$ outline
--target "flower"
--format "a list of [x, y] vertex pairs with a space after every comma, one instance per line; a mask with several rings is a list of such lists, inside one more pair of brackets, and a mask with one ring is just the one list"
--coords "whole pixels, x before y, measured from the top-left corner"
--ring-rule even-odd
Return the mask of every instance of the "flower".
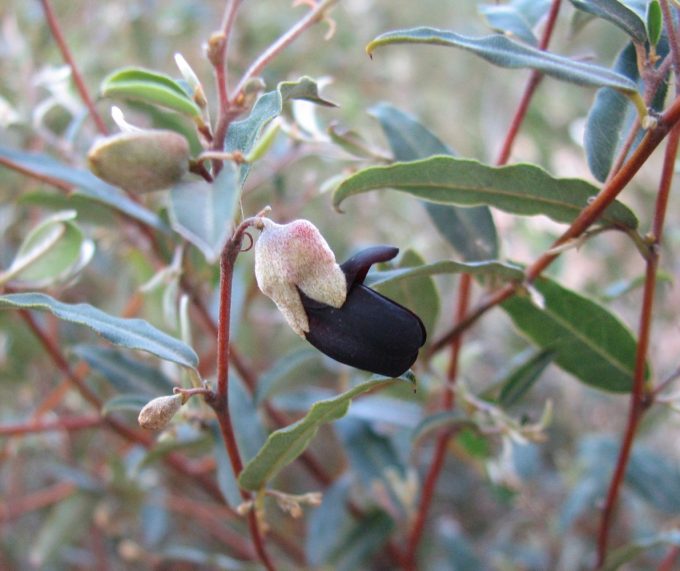
[[292, 328], [320, 351], [338, 361], [361, 369], [396, 378], [409, 369], [416, 359], [420, 348], [426, 340], [426, 333], [423, 323], [415, 313], [364, 285], [364, 279], [372, 264], [389, 260], [395, 257], [399, 250], [390, 246], [377, 246], [363, 250], [339, 266], [327, 243], [313, 224], [305, 220], [298, 220], [282, 226], [264, 218], [262, 225], [262, 234], [255, 248], [255, 271], [259, 288], [275, 302]]

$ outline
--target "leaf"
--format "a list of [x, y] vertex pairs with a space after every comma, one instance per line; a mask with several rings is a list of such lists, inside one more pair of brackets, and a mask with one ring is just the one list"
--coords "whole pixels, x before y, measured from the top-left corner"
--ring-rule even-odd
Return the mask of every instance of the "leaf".
[[217, 422], [213, 421], [208, 424], [208, 429], [213, 441], [213, 452], [217, 467], [217, 484], [224, 499], [231, 508], [235, 508], [243, 501], [240, 493], [238, 484], [229, 458], [226, 450], [224, 440]]
[[416, 442], [435, 431], [443, 428], [460, 427], [467, 427], [476, 428], [475, 422], [468, 416], [458, 410], [453, 410], [433, 414], [425, 418], [413, 429], [412, 436], [412, 440]]
[[[425, 326], [425, 331], [433, 331], [436, 323], [440, 308], [440, 301], [439, 294], [432, 278], [426, 273], [412, 273], [409, 280], [386, 280], [381, 283], [374, 283], [371, 287], [383, 295], [406, 307], [418, 315]], [[402, 256], [398, 264], [399, 269], [422, 268], [425, 260], [413, 250], [406, 250]]]
[[136, 390], [142, 391], [149, 396], [168, 394], [172, 392], [173, 384], [160, 369], [148, 363], [132, 357], [114, 348], [82, 344], [72, 348], [71, 352], [79, 358], [85, 361], [90, 367], [108, 381], [120, 392], [132, 392]]
[[505, 36], [497, 35], [476, 38], [463, 36], [453, 32], [426, 27], [420, 27], [411, 29], [387, 32], [377, 37], [367, 45], [366, 50], [370, 56], [377, 47], [402, 43], [439, 45], [447, 47], [457, 47], [470, 51], [497, 66], [514, 69], [519, 68], [527, 68], [536, 70], [554, 78], [579, 85], [593, 87], [611, 87], [630, 95], [638, 95], [637, 86], [626, 77], [604, 67], [571, 59], [516, 42]]
[[627, 392], [631, 391], [637, 341], [627, 327], [604, 307], [546, 278], [540, 278], [535, 283], [536, 290], [543, 298], [544, 308], [537, 307], [528, 297], [515, 296], [502, 304], [502, 308], [509, 314], [517, 328], [540, 348], [549, 348], [555, 351], [555, 363], [581, 381], [598, 389], [615, 392]]
[[512, 371], [508, 377], [503, 381], [498, 400], [499, 405], [505, 409], [520, 401], [536, 382], [542, 373], [553, 360], [555, 355], [554, 350], [547, 348], [537, 352], [523, 363]]
[[176, 81], [164, 74], [139, 68], [126, 68], [114, 72], [105, 78], [100, 87], [100, 93], [104, 97], [131, 99], [153, 104], [173, 110], [193, 118], [201, 118], [201, 110], [186, 91]]
[[202, 181], [176, 184], [170, 191], [169, 212], [172, 227], [183, 237], [197, 247], [211, 264], [217, 261], [228, 238], [240, 197], [240, 190], [238, 182], [238, 167], [232, 161], [225, 161], [221, 171], [212, 184]]
[[54, 179], [74, 187], [73, 193], [84, 196], [99, 203], [104, 204], [134, 219], [163, 232], [169, 232], [169, 228], [157, 215], [131, 199], [121, 190], [101, 180], [88, 171], [72, 167], [61, 162], [46, 154], [40, 153], [32, 153], [15, 150], [0, 146], [0, 159], [6, 159], [11, 163], [19, 167], [20, 171], [26, 170], [29, 176], [37, 175]]
[[[225, 571], [252, 570], [252, 566], [248, 566], [241, 561], [220, 553], [207, 551], [205, 548], [198, 548], [177, 544], [174, 541], [158, 552], [158, 557], [163, 563], [159, 565], [163, 568], [174, 569], [207, 569], [219, 571]], [[172, 565], [173, 562], [177, 562], [177, 565]]]
[[376, 510], [361, 518], [335, 551], [334, 555], [331, 559], [334, 571], [354, 571], [358, 569], [367, 569], [367, 560], [381, 548], [388, 540], [394, 528], [394, 521], [389, 515], [382, 511]]
[[307, 520], [307, 531], [305, 545], [305, 551], [309, 564], [316, 567], [325, 564], [340, 542], [349, 532], [352, 527], [352, 520], [347, 508], [347, 501], [350, 489], [350, 479], [346, 477], [340, 477], [324, 491], [322, 504], [313, 510]]
[[262, 420], [252, 397], [238, 376], [231, 372], [229, 386], [229, 409], [233, 425], [238, 427], [235, 436], [242, 459], [246, 462], [256, 455], [264, 444], [267, 436], [263, 426]]
[[64, 303], [42, 293], [17, 293], [0, 296], [0, 308], [34, 309], [49, 312], [62, 320], [86, 326], [116, 345], [147, 352], [165, 360], [193, 369], [198, 366], [198, 358], [193, 349], [181, 341], [161, 331], [142, 319], [131, 319], [114, 317], [97, 308], [85, 303], [77, 304]]
[[639, 43], [643, 43], [647, 41], [647, 33], [644, 21], [636, 11], [627, 6], [621, 0], [570, 0], [575, 8], [609, 21], [621, 29], [635, 41]]
[[[467, 208], [425, 202], [424, 206], [436, 227], [445, 239], [468, 261], [493, 259], [498, 257], [498, 238], [490, 211], [486, 206]], [[455, 154], [430, 131], [413, 117], [386, 103], [379, 103], [371, 108], [368, 112], [378, 119], [397, 161], [410, 161], [441, 154], [450, 155]]]
[[101, 411], [102, 416], [106, 416], [112, 412], [123, 411], [133, 411], [137, 413], [150, 401], [149, 395], [145, 394], [121, 394], [107, 400], [103, 405]]
[[661, 532], [653, 536], [638, 540], [609, 552], [602, 567], [602, 571], [616, 571], [623, 565], [631, 561], [646, 551], [662, 545], [668, 545], [680, 547], [680, 530], [674, 529]]
[[647, 4], [646, 23], [646, 28], [650, 44], [656, 46], [660, 40], [663, 30], [663, 17], [660, 5], [658, 0], [652, 0]]
[[[611, 169], [615, 155], [621, 143], [621, 135], [627, 127], [633, 121], [626, 98], [619, 92], [610, 88], [603, 88], [597, 92], [594, 103], [588, 114], [584, 135], [584, 145], [589, 167], [595, 178], [601, 181], [605, 181]], [[639, 78], [635, 48], [630, 42], [619, 54], [614, 65], [614, 70], [634, 80]]]
[[[436, 156], [428, 159], [363, 169], [343, 181], [333, 193], [333, 203], [336, 208], [348, 197], [382, 188], [391, 188], [434, 202], [470, 206], [485, 204], [513, 214], [526, 215], [545, 215], [558, 222], [569, 223], [587, 206], [589, 199], [598, 194], [598, 189], [585, 180], [570, 178], [554, 178], [541, 168], [531, 164], [519, 164], [502, 167], [491, 167], [470, 159], [461, 159], [445, 156]], [[633, 212], [620, 202], [616, 201], [603, 213], [600, 223], [635, 229], [638, 222]]]
[[[239, 478], [240, 487], [251, 490], [258, 490], [264, 487], [266, 483], [276, 476], [278, 472], [298, 457], [307, 447], [322, 424], [341, 418], [347, 413], [351, 400], [355, 397], [370, 390], [392, 384], [396, 380], [382, 377], [374, 377], [335, 397], [315, 403], [304, 417], [293, 424], [273, 432], [258, 453], [244, 468]], [[400, 377], [401, 380], [409, 380], [405, 377]]]
[[280, 385], [287, 379], [299, 374], [301, 368], [312, 361], [318, 360], [319, 355], [318, 351], [314, 349], [304, 348], [287, 354], [277, 360], [267, 371], [263, 373], [258, 381], [254, 397], [257, 404], [262, 403], [264, 399], [268, 398], [280, 392]]
[[[284, 103], [289, 100], [303, 100], [326, 106], [335, 106], [334, 104], [320, 97], [317, 84], [310, 77], [303, 77], [296, 81], [280, 82], [276, 90], [265, 93], [257, 100], [248, 117], [239, 121], [231, 122], [225, 140], [225, 148], [227, 152], [239, 151], [245, 156], [249, 155], [262, 131], [267, 124], [282, 113]], [[241, 183], [243, 183], [249, 171], [248, 165], [243, 165], [241, 169]]]
[[532, 31], [538, 20], [546, 13], [550, 6], [549, 0], [525, 0], [523, 1], [514, 1], [504, 5], [492, 4], [484, 4], [479, 7], [480, 14], [484, 16], [491, 28], [497, 31], [512, 35], [532, 46], [538, 46], [538, 40]]
[[506, 281], [523, 281], [524, 273], [520, 266], [493, 260], [473, 262], [459, 262], [448, 260], [444, 260], [434, 263], [389, 270], [371, 272], [366, 276], [365, 284], [370, 287], [378, 286], [384, 284], [389, 284], [416, 277], [433, 275], [465, 273], [481, 277], [488, 277], [500, 279]]
[[23, 287], [44, 287], [70, 279], [88, 263], [94, 252], [94, 244], [86, 239], [79, 227], [71, 221], [76, 218], [76, 212], [71, 210], [56, 213], [44, 220], [29, 232], [20, 246], [10, 267], [0, 274], [0, 284], [9, 281], [20, 282]]

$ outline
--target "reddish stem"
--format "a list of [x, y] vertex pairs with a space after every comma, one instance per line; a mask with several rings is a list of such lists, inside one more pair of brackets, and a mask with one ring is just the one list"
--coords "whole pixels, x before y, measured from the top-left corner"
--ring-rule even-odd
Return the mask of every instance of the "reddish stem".
[[672, 571], [675, 569], [677, 569], [676, 564], [680, 555], [680, 547], [676, 546], [672, 546], [666, 556], [661, 562], [658, 567], [657, 571]]
[[0, 426], [0, 436], [15, 436], [32, 434], [40, 432], [59, 431], [75, 431], [100, 426], [103, 421], [100, 416], [84, 416], [60, 418], [52, 421], [33, 421], [26, 423]]
[[12, 499], [8, 498], [0, 504], [0, 522], [7, 522], [22, 516], [27, 513], [35, 511], [49, 506], [61, 501], [72, 494], [76, 491], [76, 485], [71, 482], [60, 482], [56, 484], [31, 493], [19, 498]]
[[652, 227], [649, 254], [647, 258], [645, 279], [632, 390], [630, 400], [629, 413], [621, 447], [604, 506], [598, 534], [596, 570], [604, 565], [613, 516], [641, 417], [652, 402], [649, 390], [645, 385], [646, 363], [651, 330], [652, 318], [660, 244], [680, 138], [680, 127], [675, 127], [668, 138]]
[[52, 35], [61, 53], [64, 60], [70, 68], [75, 85], [78, 92], [89, 112], [99, 132], [103, 135], [108, 135], [108, 129], [95, 107], [92, 99], [66, 42], [49, 0], [41, 0], [46, 19]]

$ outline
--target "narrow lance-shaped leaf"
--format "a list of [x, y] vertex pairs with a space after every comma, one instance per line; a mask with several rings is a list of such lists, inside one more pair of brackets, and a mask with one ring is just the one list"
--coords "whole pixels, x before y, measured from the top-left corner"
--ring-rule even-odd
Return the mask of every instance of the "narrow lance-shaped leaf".
[[88, 327], [112, 343], [131, 349], [145, 351], [165, 360], [193, 369], [198, 366], [198, 358], [193, 349], [181, 341], [161, 331], [142, 319], [131, 319], [115, 317], [89, 304], [72, 304], [64, 303], [42, 293], [17, 293], [0, 296], [0, 309], [9, 308], [48, 311], [60, 319]]
[[522, 398], [530, 389], [534, 385], [548, 365], [553, 361], [555, 355], [553, 349], [547, 348], [539, 351], [516, 368], [503, 380], [501, 389], [498, 398], [498, 402], [501, 407], [507, 408], [520, 401]]
[[[489, 209], [485, 206], [462, 208], [448, 205], [432, 203], [425, 201], [424, 205], [430, 217], [439, 231], [456, 250], [468, 261], [493, 259], [498, 257], [498, 240], [496, 230]], [[388, 141], [395, 159], [399, 161], [411, 161], [435, 155], [453, 155], [453, 151], [413, 117], [386, 103], [380, 103], [371, 108], [368, 112], [378, 119]]]
[[639, 43], [644, 43], [647, 39], [647, 33], [644, 20], [640, 14], [620, 0], [570, 0], [575, 8], [609, 21], [625, 32], [635, 41]]
[[663, 545], [669, 546], [680, 547], [680, 532], [676, 529], [659, 533], [653, 536], [638, 540], [613, 550], [608, 554], [601, 571], [617, 571], [623, 565], [633, 560], [644, 552]]
[[629, 329], [617, 318], [602, 306], [545, 278], [541, 278], [534, 283], [538, 293], [543, 299], [544, 307], [539, 307], [526, 297], [515, 296], [503, 303], [502, 308], [508, 313], [519, 330], [538, 346], [554, 350], [554, 362], [582, 382], [598, 389], [615, 392], [627, 392], [631, 391], [636, 349], [636, 341]]
[[[519, 164], [503, 167], [491, 167], [473, 160], [442, 156], [436, 156], [427, 159], [384, 166], [370, 167], [355, 173], [340, 184], [333, 194], [333, 203], [336, 208], [348, 197], [378, 189], [391, 188], [434, 202], [464, 206], [488, 205], [513, 214], [526, 215], [545, 215], [558, 222], [570, 223], [599, 191], [585, 180], [569, 178], [554, 178], [541, 168], [531, 164]], [[617, 200], [606, 209], [599, 223], [633, 229], [637, 227], [638, 222], [632, 211]]]
[[102, 96], [136, 100], [154, 104], [179, 112], [195, 119], [201, 119], [201, 110], [186, 91], [175, 80], [164, 74], [140, 68], [127, 68], [112, 73], [104, 79], [100, 88]]
[[628, 95], [639, 97], [636, 84], [626, 77], [607, 68], [585, 62], [574, 60], [529, 46], [512, 40], [506, 36], [496, 35], [476, 38], [464, 36], [449, 31], [426, 27], [420, 27], [411, 29], [388, 32], [379, 36], [367, 45], [366, 50], [369, 55], [378, 47], [395, 44], [428, 44], [462, 48], [475, 54], [495, 65], [507, 68], [527, 68], [536, 70], [554, 78], [580, 85], [592, 87], [612, 87]]
[[506, 4], [482, 4], [479, 8], [480, 14], [484, 16], [489, 26], [496, 31], [512, 35], [532, 46], [538, 45], [538, 40], [532, 31], [538, 19], [546, 13], [550, 6], [550, 2], [546, 0], [531, 0], [523, 3], [513, 2]]
[[[265, 444], [256, 455], [244, 468], [239, 478], [239, 484], [244, 488], [251, 490], [258, 490], [262, 488], [286, 466], [298, 457], [307, 447], [322, 424], [342, 418], [347, 412], [352, 399], [367, 391], [394, 383], [396, 379], [382, 378], [373, 378], [333, 398], [316, 402], [303, 418], [291, 425], [273, 432], [268, 438]], [[414, 381], [405, 377], [400, 378], [404, 380]]]
[[0, 158], [4, 158], [29, 172], [39, 176], [47, 177], [74, 187], [73, 192], [113, 208], [134, 219], [163, 232], [170, 232], [168, 226], [154, 213], [131, 199], [122, 191], [98, 178], [88, 171], [69, 166], [44, 153], [30, 153], [0, 146]]

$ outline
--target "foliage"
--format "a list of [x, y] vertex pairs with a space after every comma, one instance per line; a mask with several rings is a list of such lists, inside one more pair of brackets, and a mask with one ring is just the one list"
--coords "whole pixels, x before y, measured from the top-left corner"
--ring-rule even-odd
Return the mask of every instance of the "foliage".
[[[13, 0], [0, 10], [0, 229], [0, 403], [1, 568], [430, 569], [672, 569], [680, 558], [680, 458], [676, 449], [678, 354], [678, 201], [671, 190], [680, 133], [678, 3], [670, 0], [509, 0], [502, 2], [355, 2], [346, 0], [198, 2], [26, 3]], [[428, 337], [411, 369], [394, 380], [341, 364], [323, 355], [290, 330], [275, 305], [258, 291], [250, 251], [266, 216], [282, 224], [303, 217], [317, 226], [343, 266], [334, 266], [322, 238], [292, 266], [285, 253], [268, 266], [289, 310], [343, 319], [342, 306], [326, 303], [315, 256], [325, 255], [326, 271], [346, 279], [363, 323], [374, 320], [367, 300], [410, 319], [416, 340]], [[88, 170], [88, 157], [116, 162], [131, 147], [123, 175], [99, 178]], [[371, 340], [388, 361], [395, 345], [382, 347], [380, 323], [371, 323]], [[334, 343], [332, 320], [319, 319], [324, 348]], [[155, 165], [166, 163], [172, 177], [154, 176]], [[407, 339], [395, 326], [383, 339]]]

